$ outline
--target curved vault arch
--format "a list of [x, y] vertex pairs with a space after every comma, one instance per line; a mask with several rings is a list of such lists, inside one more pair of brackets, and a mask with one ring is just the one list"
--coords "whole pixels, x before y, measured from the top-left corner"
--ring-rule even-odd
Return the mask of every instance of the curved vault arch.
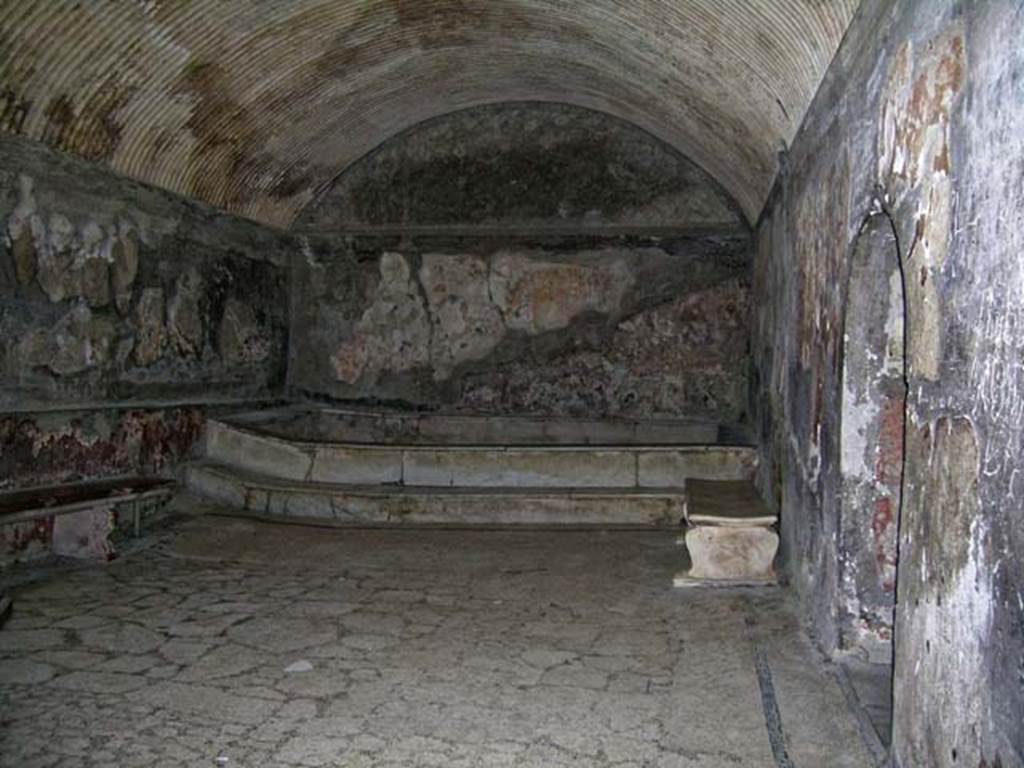
[[857, 5], [856, 0], [637, 0], [629, 4], [608, 0], [565, 5], [557, 0], [251, 0], [145, 0], [131, 4], [48, 0], [0, 0], [0, 127], [108, 165], [121, 173], [273, 225], [287, 226], [318, 189], [370, 149], [416, 123], [456, 110], [501, 101], [556, 101], [606, 112], [635, 124], [668, 143], [706, 169], [739, 202], [749, 220], [755, 218], [773, 180], [776, 150], [791, 139]]
[[376, 145], [327, 183], [298, 214], [291, 227], [305, 234], [399, 228], [490, 228], [540, 232], [538, 228], [652, 228], [664, 231], [705, 229], [719, 234], [749, 232], [745, 217], [733, 198], [712, 177], [671, 146], [632, 124], [609, 114], [559, 102], [533, 101], [486, 103], [423, 120]]

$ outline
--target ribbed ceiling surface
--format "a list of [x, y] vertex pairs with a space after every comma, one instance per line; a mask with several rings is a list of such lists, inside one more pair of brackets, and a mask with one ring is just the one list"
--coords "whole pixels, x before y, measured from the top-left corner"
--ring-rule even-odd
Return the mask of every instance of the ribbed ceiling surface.
[[858, 3], [853, 0], [316, 0], [0, 0], [0, 127], [107, 164], [125, 174], [273, 225], [286, 226], [319, 189], [350, 163], [388, 137], [424, 119], [464, 107], [507, 100], [559, 101], [605, 111], [633, 122], [678, 148], [718, 179], [752, 218], [756, 216], [771, 184], [777, 150], [792, 137]]

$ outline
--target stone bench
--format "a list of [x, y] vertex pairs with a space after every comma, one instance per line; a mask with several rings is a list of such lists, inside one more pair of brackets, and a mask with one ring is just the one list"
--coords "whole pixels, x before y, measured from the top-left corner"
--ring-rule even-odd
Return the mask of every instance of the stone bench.
[[683, 539], [690, 557], [691, 567], [675, 577], [674, 586], [719, 585], [754, 585], [775, 583], [774, 560], [780, 540], [775, 530], [777, 517], [765, 506], [753, 484], [749, 481], [687, 480], [684, 517], [687, 527]]
[[684, 485], [692, 479], [736, 480], [753, 478], [757, 467], [757, 450], [748, 444], [687, 442], [697, 438], [719, 438], [722, 428], [694, 430], [691, 424], [558, 419], [547, 422], [538, 418], [325, 411], [293, 408], [254, 412], [207, 420], [203, 459], [190, 463], [185, 472], [186, 487], [199, 495], [249, 514], [329, 519], [345, 525], [570, 526], [678, 527], [683, 523]]
[[[46, 521], [52, 551], [57, 555], [103, 561], [111, 559], [115, 553], [108, 536], [117, 527], [116, 508], [127, 505], [132, 516], [132, 528], [135, 535], [139, 534], [143, 507], [168, 499], [173, 489], [173, 481], [155, 478], [120, 477], [106, 480], [26, 489], [0, 493], [0, 529], [11, 532], [20, 524]], [[13, 543], [5, 536], [5, 546]]]

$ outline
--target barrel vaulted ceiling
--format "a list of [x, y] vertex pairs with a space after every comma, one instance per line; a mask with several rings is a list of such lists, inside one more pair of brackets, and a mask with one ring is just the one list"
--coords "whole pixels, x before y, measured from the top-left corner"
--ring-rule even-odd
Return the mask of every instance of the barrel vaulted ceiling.
[[392, 135], [423, 120], [469, 106], [509, 100], [557, 101], [603, 111], [629, 120], [677, 148], [714, 176], [753, 219], [758, 214], [774, 176], [776, 151], [791, 140], [858, 3], [853, 0], [278, 0], [0, 0], [0, 128], [105, 164], [121, 173], [272, 225], [287, 227], [304, 206], [349, 164]]

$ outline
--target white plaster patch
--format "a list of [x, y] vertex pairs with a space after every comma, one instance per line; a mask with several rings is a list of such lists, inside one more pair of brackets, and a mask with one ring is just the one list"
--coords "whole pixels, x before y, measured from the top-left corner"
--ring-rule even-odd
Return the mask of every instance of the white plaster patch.
[[969, 555], [964, 566], [953, 578], [952, 584], [943, 589], [943, 603], [923, 601], [916, 610], [917, 636], [924, 639], [925, 647], [919, 648], [913, 676], [935, 681], [933, 705], [941, 711], [934, 717], [953, 732], [944, 739], [950, 743], [968, 745], [977, 741], [972, 729], [988, 719], [986, 691], [988, 687], [988, 664], [986, 653], [989, 643], [994, 605], [990, 565], [986, 556], [986, 530], [978, 519], [972, 523]]
[[461, 363], [484, 358], [498, 345], [506, 330], [500, 310], [491, 301], [488, 282], [489, 265], [484, 259], [470, 255], [424, 254], [419, 276], [426, 297], [432, 325], [430, 355], [436, 381], [448, 378], [455, 367]]
[[843, 392], [841, 420], [841, 437], [840, 470], [844, 478], [858, 478], [867, 479], [873, 476], [872, 469], [866, 459], [868, 427], [877, 420], [880, 409], [877, 403], [858, 397], [851, 384], [852, 373], [844, 360]]
[[375, 376], [384, 371], [399, 371], [408, 370], [427, 363], [430, 349], [430, 323], [424, 303], [411, 274], [409, 264], [401, 254], [388, 252], [383, 254], [379, 262], [380, 282], [376, 296], [357, 324], [353, 336], [341, 344], [331, 359], [336, 378], [347, 383], [354, 383], [365, 375]]
[[964, 327], [972, 330], [969, 378], [973, 394], [972, 411], [976, 421], [990, 424], [1003, 434], [984, 443], [981, 474], [999, 481], [1009, 499], [1019, 499], [1021, 491], [1020, 456], [1024, 438], [1024, 262], [1020, 256], [1024, 251], [1024, 168], [1019, 160], [1024, 157], [1024, 101], [1020, 97], [1020, 84], [1009, 73], [1024, 66], [1024, 55], [1019, 44], [1020, 15], [1008, 6], [991, 3], [987, 25], [993, 33], [992, 49], [1001, 54], [977, 56], [972, 77], [980, 85], [971, 98], [974, 103], [965, 127], [972, 155], [967, 177], [959, 184], [964, 193], [958, 204], [958, 244], [965, 265], [973, 266], [983, 254], [985, 267], [974, 272], [986, 287], [973, 294], [981, 299], [965, 309]]
[[299, 239], [302, 253], [306, 263], [310, 267], [318, 267], [322, 265], [316, 259], [308, 238], [308, 237], [302, 235]]
[[905, 366], [904, 357], [904, 333], [905, 329], [904, 312], [905, 306], [903, 280], [900, 270], [892, 270], [889, 281], [889, 290], [888, 311], [885, 324], [886, 352], [883, 364], [883, 374], [903, 375]]

